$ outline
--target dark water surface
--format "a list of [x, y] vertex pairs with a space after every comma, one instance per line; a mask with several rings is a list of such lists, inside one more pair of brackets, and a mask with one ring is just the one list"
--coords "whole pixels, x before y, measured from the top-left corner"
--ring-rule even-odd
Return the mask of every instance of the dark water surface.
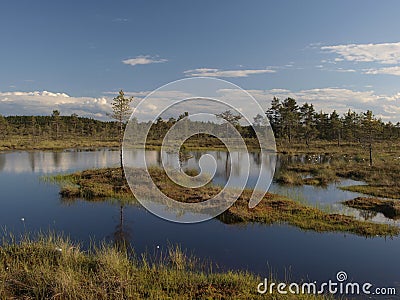
[[[337, 271], [346, 271], [350, 280], [363, 282], [367, 281], [376, 285], [400, 287], [400, 239], [370, 238], [359, 237], [351, 234], [306, 232], [286, 225], [227, 225], [215, 220], [189, 225], [172, 223], [156, 217], [139, 206], [128, 206], [124, 208], [122, 230], [120, 222], [120, 205], [107, 202], [66, 201], [59, 198], [59, 186], [41, 181], [41, 176], [58, 173], [66, 173], [84, 169], [118, 166], [119, 156], [118, 151], [101, 150], [92, 152], [20, 152], [0, 153], [0, 184], [1, 194], [0, 227], [15, 234], [49, 229], [64, 233], [86, 246], [92, 241], [113, 240], [115, 236], [121, 233], [128, 237], [137, 253], [148, 251], [152, 253], [165, 250], [168, 244], [180, 244], [182, 248], [200, 258], [208, 259], [217, 264], [222, 269], [246, 269], [267, 277], [271, 271], [280, 279], [322, 281], [335, 278]], [[331, 211], [339, 211], [362, 218], [366, 216], [356, 210], [344, 208], [338, 201], [354, 198], [360, 194], [338, 190], [336, 185], [331, 185], [326, 188], [308, 186], [296, 187], [286, 187], [273, 183], [269, 191], [288, 195], [298, 200], [318, 205]], [[218, 163], [215, 183], [223, 184], [229, 175], [226, 171], [226, 153], [210, 151]], [[251, 174], [248, 182], [250, 187], [255, 182], [259, 160], [256, 154], [251, 154]], [[233, 176], [242, 176], [240, 165], [240, 155], [233, 154]], [[202, 153], [194, 152], [192, 157], [184, 167], [196, 167], [196, 161]], [[160, 163], [161, 154], [156, 151], [149, 151], [148, 156], [156, 164]], [[378, 222], [393, 222], [378, 214], [371, 219]], [[352, 180], [337, 184], [353, 184]]]

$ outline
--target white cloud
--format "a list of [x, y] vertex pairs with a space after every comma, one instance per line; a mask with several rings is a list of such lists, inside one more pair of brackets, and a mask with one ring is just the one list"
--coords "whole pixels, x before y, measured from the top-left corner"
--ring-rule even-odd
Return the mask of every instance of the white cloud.
[[[400, 92], [387, 95], [377, 93], [371, 89], [362, 91], [347, 88], [327, 87], [293, 91], [281, 88], [265, 90], [247, 90], [254, 98], [258, 100], [264, 111], [269, 108], [271, 100], [275, 96], [283, 100], [288, 97], [295, 98], [300, 105], [306, 102], [312, 103], [317, 111], [323, 111], [329, 113], [336, 109], [341, 115], [350, 109], [357, 112], [372, 110], [376, 116], [380, 116], [384, 121], [391, 121], [395, 123], [400, 121]], [[111, 112], [111, 98], [118, 93], [113, 92], [109, 97], [74, 97], [62, 92], [35, 91], [31, 92], [0, 92], [0, 113], [4, 115], [50, 115], [54, 109], [60, 110], [62, 115], [69, 115], [73, 113], [83, 116], [104, 120], [109, 119], [107, 113]], [[184, 91], [176, 91], [170, 90], [157, 94], [151, 103], [145, 103], [140, 112], [144, 119], [153, 115], [155, 110], [158, 110], [173, 100], [186, 99], [194, 96]], [[222, 89], [217, 92], [220, 97], [237, 108], [241, 108], [250, 114], [253, 108], [243, 93], [236, 89]], [[171, 110], [171, 116], [176, 116], [184, 111], [194, 112], [194, 103], [196, 103], [196, 112], [200, 110], [213, 113], [222, 110], [219, 106], [213, 107], [210, 103], [194, 102], [188, 102], [186, 106], [184, 104]], [[136, 103], [148, 95], [149, 91], [132, 91], [125, 94], [135, 96]]]
[[386, 99], [389, 101], [394, 101], [394, 102], [399, 100], [400, 98], [400, 92], [399, 92], [395, 94], [390, 96], [386, 96]]
[[[300, 106], [306, 102], [312, 103], [317, 111], [323, 111], [330, 114], [334, 109], [341, 114], [346, 113], [349, 109], [359, 113], [368, 110], [372, 110], [376, 116], [381, 118], [386, 121], [391, 121], [395, 123], [400, 121], [400, 114], [398, 113], [400, 106], [400, 92], [388, 95], [378, 93], [371, 89], [365, 90], [357, 90], [349, 88], [329, 87], [317, 88], [294, 91], [288, 89], [278, 88], [266, 90], [261, 90], [257, 89], [251, 90], [245, 90], [259, 102], [264, 112], [270, 107], [271, 100], [275, 96], [282, 100], [288, 97], [295, 98]], [[249, 99], [238, 89], [222, 89], [218, 91], [218, 98], [223, 100], [237, 108], [242, 110], [250, 115], [257, 110], [249, 103]], [[194, 106], [192, 101], [188, 107], [180, 106], [178, 111], [170, 111], [176, 114], [186, 111], [190, 113], [198, 112], [202, 110], [213, 113], [222, 109], [218, 106], [213, 107], [209, 105], [202, 106], [201, 101]], [[158, 109], [164, 105], [169, 101], [186, 98], [191, 95], [181, 94], [177, 91], [169, 91], [168, 94], [163, 95], [153, 100]], [[149, 111], [145, 110], [140, 112], [143, 117], [152, 114], [148, 107]], [[172, 100], [169, 96], [173, 96]], [[140, 93], [135, 94], [140, 95]]]
[[152, 57], [149, 55], [142, 55], [134, 58], [131, 58], [123, 60], [122, 62], [125, 64], [133, 66], [139, 65], [143, 65], [157, 63], [161, 63], [166, 62], [169, 60], [156, 57]]
[[0, 92], [0, 96], [43, 96], [54, 97], [65, 98], [69, 98], [70, 96], [65, 93], [56, 93], [45, 91], [39, 92], [41, 91], [25, 92], [16, 91], [14, 92]]
[[36, 91], [28, 92], [16, 91], [14, 92], [0, 92], [0, 113], [4, 115], [50, 115], [54, 109], [59, 109], [62, 115], [69, 115], [73, 113], [76, 113], [81, 116], [97, 118], [103, 119], [107, 119], [107, 113], [111, 111], [110, 101], [104, 97], [97, 98], [91, 97], [74, 97], [62, 92]]
[[147, 108], [153, 111], [156, 110], [157, 110], [157, 106], [153, 104], [150, 104], [146, 105]]
[[129, 19], [127, 18], [116, 18], [111, 21], [119, 23], [124, 23], [129, 22]]
[[[389, 95], [379, 94], [371, 90], [363, 91], [359, 91], [343, 88], [327, 87], [329, 88], [319, 88], [294, 91], [283, 89], [259, 90], [247, 90], [250, 94], [258, 100], [263, 108], [267, 110], [270, 106], [271, 101], [273, 97], [277, 97], [283, 100], [288, 97], [294, 98], [300, 106], [306, 102], [312, 103], [317, 111], [323, 111], [330, 114], [334, 109], [341, 114], [345, 113], [350, 109], [359, 113], [368, 110], [372, 110], [375, 115], [381, 117], [384, 121], [400, 122], [400, 114], [393, 112], [398, 112], [400, 105], [400, 93]], [[234, 103], [239, 103], [239, 97], [235, 96], [234, 90], [229, 91], [224, 91]]]
[[224, 70], [209, 68], [200, 68], [196, 69], [184, 71], [185, 76], [204, 77], [247, 77], [250, 75], [268, 73], [274, 73], [277, 71], [270, 69], [254, 69], [232, 70]]
[[353, 69], [348, 69], [338, 68], [334, 71], [345, 73], [353, 73], [357, 71]]
[[387, 113], [391, 114], [395, 114], [399, 115], [400, 113], [400, 106], [387, 104], [388, 105], [383, 105], [384, 111]]
[[274, 93], [287, 93], [291, 91], [287, 89], [282, 89], [276, 88], [274, 89], [270, 89], [269, 92]]
[[364, 71], [365, 74], [386, 74], [391, 75], [400, 76], [400, 66], [392, 66], [394, 67], [389, 67], [374, 69], [369, 69]]
[[320, 50], [325, 50], [337, 54], [341, 57], [336, 58], [335, 61], [339, 61], [344, 60], [358, 62], [375, 62], [385, 64], [396, 64], [400, 62], [400, 42], [396, 42], [396, 43], [358, 44], [332, 45], [334, 46], [322, 46]]

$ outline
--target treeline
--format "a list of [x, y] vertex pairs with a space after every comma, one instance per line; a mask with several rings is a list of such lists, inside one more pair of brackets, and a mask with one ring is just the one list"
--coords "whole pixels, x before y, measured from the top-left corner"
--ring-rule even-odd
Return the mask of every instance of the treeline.
[[322, 112], [324, 111], [317, 112], [312, 104], [305, 103], [299, 106], [294, 98], [287, 98], [282, 101], [274, 96], [271, 106], [266, 113], [274, 132], [276, 138], [287, 140], [289, 143], [295, 141], [304, 141], [307, 145], [314, 140], [321, 140], [336, 141], [339, 146], [341, 141], [354, 142], [365, 142], [370, 143], [374, 140], [388, 140], [400, 138], [400, 121], [395, 124], [391, 122], [384, 123], [381, 119], [375, 117], [370, 110], [360, 113], [349, 110], [344, 115], [339, 115], [336, 110], [330, 113]]
[[90, 137], [103, 140], [114, 140], [118, 139], [118, 123], [113, 121], [101, 121], [90, 118], [80, 117], [74, 113], [70, 116], [61, 116], [59, 110], [54, 110], [51, 116], [9, 116], [5, 117], [0, 115], [0, 136], [3, 138], [7, 138], [7, 136], [30, 136], [45, 139], [62, 139], [78, 137]]
[[[359, 113], [349, 111], [341, 116], [335, 111], [328, 113], [321, 111], [317, 112], [312, 104], [306, 103], [299, 106], [294, 98], [288, 98], [281, 100], [275, 97], [264, 116], [257, 115], [254, 119], [254, 125], [262, 124], [264, 119], [268, 118], [277, 140], [290, 142], [303, 142], [307, 144], [316, 140], [336, 141], [339, 146], [342, 141], [372, 143], [372, 141], [400, 139], [400, 121], [395, 124], [389, 122], [384, 122], [380, 119], [375, 117], [371, 111]], [[5, 139], [9, 136], [31, 136], [38, 139], [69, 139], [77, 137], [82, 137], [108, 141], [118, 141], [121, 127], [119, 121], [103, 121], [82, 117], [75, 114], [68, 116], [62, 116], [58, 110], [54, 110], [50, 116], [0, 116], [0, 137]], [[148, 140], [161, 140], [172, 126], [178, 121], [190, 115], [186, 112], [175, 118], [170, 118], [166, 120], [159, 118], [151, 124], [151, 129], [148, 136]], [[255, 138], [256, 134], [251, 126], [240, 126], [239, 122], [241, 118], [230, 111], [215, 115], [219, 118], [234, 125], [243, 137], [250, 139]], [[187, 120], [191, 132], [199, 131], [213, 125], [204, 122]], [[137, 123], [138, 130], [148, 128], [148, 123]], [[196, 138], [202, 138], [203, 134], [198, 134]], [[225, 127], [221, 126], [222, 134]]]

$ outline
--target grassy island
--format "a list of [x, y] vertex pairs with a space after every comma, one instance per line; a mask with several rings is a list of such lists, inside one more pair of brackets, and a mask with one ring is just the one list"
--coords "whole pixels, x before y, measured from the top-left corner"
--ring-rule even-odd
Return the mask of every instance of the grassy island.
[[384, 200], [371, 197], [358, 197], [352, 200], [349, 200], [342, 202], [346, 205], [350, 207], [378, 213], [382, 213], [386, 217], [392, 219], [400, 219], [400, 201], [394, 200]]
[[[216, 218], [225, 223], [239, 223], [254, 222], [266, 224], [283, 223], [298, 227], [305, 230], [311, 230], [319, 232], [347, 232], [368, 237], [381, 236], [394, 236], [400, 233], [400, 227], [384, 224], [379, 224], [355, 219], [354, 217], [324, 212], [317, 208], [306, 205], [280, 195], [267, 193], [259, 205], [252, 209], [248, 208], [248, 201], [251, 195], [252, 190], [245, 190], [235, 204], [224, 213]], [[82, 198], [92, 201], [98, 201], [113, 198], [118, 198], [132, 203], [136, 201], [125, 180], [121, 182], [120, 169], [115, 168], [89, 170], [65, 175], [57, 175], [50, 179], [57, 182], [61, 185], [60, 194], [65, 197], [74, 198]], [[222, 188], [210, 184], [196, 189], [176, 187], [161, 168], [151, 168], [150, 173], [158, 187], [168, 195], [179, 201], [186, 202], [198, 202], [206, 200], [219, 192]]]

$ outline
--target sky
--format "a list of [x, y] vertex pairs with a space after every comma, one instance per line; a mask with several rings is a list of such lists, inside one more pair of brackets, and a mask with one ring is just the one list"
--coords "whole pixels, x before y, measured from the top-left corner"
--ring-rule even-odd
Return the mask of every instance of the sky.
[[359, 112], [370, 109], [384, 121], [400, 122], [400, 30], [400, 1], [376, 1], [364, 0], [342, 1], [294, 1], [229, 1], [223, 0], [183, 1], [73, 1], [34, 1], [4, 0], [0, 3], [0, 115], [46, 115], [59, 108], [62, 115], [76, 114], [106, 120], [111, 100], [120, 89], [140, 99], [161, 86], [178, 79], [202, 76], [227, 80], [246, 90], [267, 109], [273, 96], [281, 98], [294, 97], [300, 104], [307, 102], [314, 104], [317, 110], [345, 112], [349, 109]]

